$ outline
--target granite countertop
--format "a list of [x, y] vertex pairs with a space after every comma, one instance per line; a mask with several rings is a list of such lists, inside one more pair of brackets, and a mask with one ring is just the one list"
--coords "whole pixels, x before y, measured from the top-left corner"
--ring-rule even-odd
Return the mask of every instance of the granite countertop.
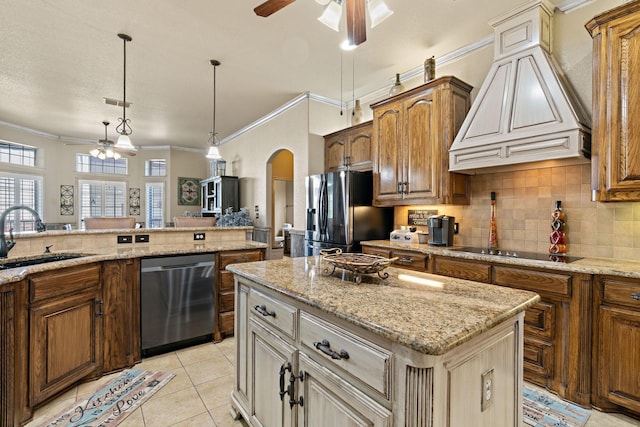
[[427, 244], [390, 242], [390, 240], [363, 241], [361, 245], [390, 249], [405, 249], [418, 252], [457, 258], [489, 262], [497, 262], [510, 265], [541, 268], [577, 273], [608, 275], [640, 279], [640, 261], [622, 260], [611, 258], [584, 257], [570, 263], [555, 262], [525, 259], [466, 252], [454, 249], [457, 247], [434, 247]]
[[260, 248], [267, 248], [266, 244], [249, 240], [239, 240], [235, 241], [211, 241], [196, 243], [173, 244], [169, 247], [158, 245], [132, 247], [114, 250], [107, 250], [97, 253], [85, 253], [58, 251], [33, 257], [18, 257], [0, 261], [12, 262], [47, 256], [66, 255], [79, 255], [77, 258], [3, 270], [0, 270], [0, 286], [4, 284], [19, 281], [31, 274], [68, 267], [96, 262], [111, 260], [171, 255], [180, 255], [217, 252], [231, 250], [240, 250]]
[[352, 274], [339, 268], [328, 277], [323, 270], [330, 265], [319, 257], [305, 257], [228, 265], [228, 270], [305, 304], [334, 315], [392, 341], [426, 354], [441, 355], [522, 311], [539, 300], [539, 296], [531, 292], [390, 267], [385, 270], [390, 276], [384, 281], [376, 275], [363, 275], [361, 284], [354, 283]]

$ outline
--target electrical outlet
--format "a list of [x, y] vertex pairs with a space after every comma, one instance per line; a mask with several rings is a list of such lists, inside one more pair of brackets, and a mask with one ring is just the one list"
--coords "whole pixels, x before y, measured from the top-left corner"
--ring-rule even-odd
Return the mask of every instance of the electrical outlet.
[[120, 244], [129, 244], [133, 242], [133, 238], [132, 235], [118, 235], [117, 238], [117, 243]]
[[136, 243], [149, 242], [149, 235], [147, 234], [141, 234], [139, 235], [135, 235], [135, 241]]
[[494, 399], [494, 368], [484, 372], [481, 376], [482, 389], [481, 392], [481, 412], [483, 412], [490, 407]]
[[205, 240], [205, 233], [201, 232], [202, 233], [194, 233], [194, 240], [197, 241], [201, 241]]
[[459, 232], [459, 224], [458, 222], [454, 222], [453, 231], [454, 229], [454, 234], [458, 234]]

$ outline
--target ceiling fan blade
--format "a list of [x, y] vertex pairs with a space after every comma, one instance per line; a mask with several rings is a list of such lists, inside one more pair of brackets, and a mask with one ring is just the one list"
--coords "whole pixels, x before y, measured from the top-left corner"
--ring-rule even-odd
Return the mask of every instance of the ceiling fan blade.
[[366, 27], [365, 4], [365, 0], [346, 0], [347, 31], [349, 43], [356, 46], [366, 41]]
[[283, 8], [296, 0], [268, 0], [255, 8], [254, 7], [254, 12], [259, 16], [263, 17], [267, 17]]

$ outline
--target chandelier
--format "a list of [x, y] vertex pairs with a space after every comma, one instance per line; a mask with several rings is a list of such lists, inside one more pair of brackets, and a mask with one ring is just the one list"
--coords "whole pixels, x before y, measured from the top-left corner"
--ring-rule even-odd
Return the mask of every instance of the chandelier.
[[123, 84], [123, 117], [118, 119], [120, 122], [116, 128], [116, 132], [120, 133], [115, 147], [126, 150], [133, 151], [138, 151], [132, 144], [129, 136], [132, 132], [130, 124], [130, 119], [126, 119], [126, 110], [127, 106], [126, 97], [126, 43], [132, 41], [131, 37], [125, 34], [119, 33], [118, 37], [123, 40], [124, 53]]

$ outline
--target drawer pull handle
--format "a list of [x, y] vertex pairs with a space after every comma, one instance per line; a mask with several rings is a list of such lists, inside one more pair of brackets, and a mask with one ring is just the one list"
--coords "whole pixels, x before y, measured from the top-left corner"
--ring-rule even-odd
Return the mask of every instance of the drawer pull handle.
[[243, 257], [241, 258], [235, 258], [235, 260], [233, 260], [237, 263], [241, 263], [250, 261], [248, 257]]
[[264, 316], [271, 316], [275, 318], [277, 316], [276, 315], [275, 311], [268, 311], [265, 305], [257, 305], [253, 308], [257, 311]]
[[280, 389], [279, 393], [281, 401], [284, 401], [284, 397], [288, 392], [288, 388], [286, 391], [285, 388], [285, 375], [287, 371], [291, 371], [291, 365], [292, 364], [288, 363], [285, 365], [281, 365], [279, 373], [279, 383]]
[[640, 294], [636, 293], [631, 294], [631, 296], [632, 299], [640, 301]]
[[104, 315], [104, 303], [102, 299], [96, 299], [95, 301], [97, 308], [96, 306], [96, 311], [95, 316], [98, 317], [103, 317]]
[[404, 258], [399, 258], [398, 261], [404, 263], [413, 263], [414, 261], [413, 259], [409, 258], [402, 257]]
[[345, 359], [349, 359], [349, 355], [347, 351], [341, 349], [339, 353], [331, 349], [329, 341], [324, 339], [320, 342], [314, 342], [313, 344], [315, 348], [321, 351], [325, 354], [336, 360]]

